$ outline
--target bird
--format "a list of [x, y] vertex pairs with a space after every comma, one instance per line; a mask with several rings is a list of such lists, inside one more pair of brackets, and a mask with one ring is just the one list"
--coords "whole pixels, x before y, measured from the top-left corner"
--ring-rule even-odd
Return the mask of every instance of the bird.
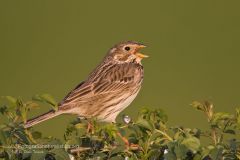
[[131, 102], [135, 99], [141, 88], [143, 80], [144, 72], [143, 66], [141, 60], [148, 57], [148, 56], [139, 52], [139, 50], [146, 47], [144, 44], [138, 42], [132, 41], [125, 41], [117, 44], [112, 47], [107, 53], [99, 65], [90, 73], [88, 77], [67, 94], [65, 98], [58, 104], [57, 110], [51, 110], [43, 114], [29, 120], [24, 124], [24, 128], [28, 128], [62, 114], [72, 114], [80, 116], [78, 117], [90, 118], [95, 117], [97, 120], [105, 122], [115, 122], [118, 114], [131, 104]]

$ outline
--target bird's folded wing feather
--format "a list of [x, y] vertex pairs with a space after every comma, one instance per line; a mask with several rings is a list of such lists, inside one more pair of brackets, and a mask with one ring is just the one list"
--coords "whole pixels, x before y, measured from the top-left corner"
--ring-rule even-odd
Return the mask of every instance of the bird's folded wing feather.
[[96, 75], [96, 77], [94, 77], [94, 81], [90, 80], [83, 82], [67, 95], [60, 104], [60, 109], [62, 105], [64, 108], [74, 103], [82, 103], [90, 101], [93, 101], [110, 94], [115, 95], [113, 94], [118, 94], [132, 86], [134, 82], [134, 74], [136, 70], [128, 66], [120, 66], [120, 64], [113, 67], [112, 67], [110, 71], [106, 72], [102, 71], [102, 75]]

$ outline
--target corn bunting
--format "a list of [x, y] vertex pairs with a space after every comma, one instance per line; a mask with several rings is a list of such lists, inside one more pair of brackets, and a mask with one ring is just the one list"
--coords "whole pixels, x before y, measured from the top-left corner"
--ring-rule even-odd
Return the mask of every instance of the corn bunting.
[[126, 42], [122, 42], [116, 45], [108, 51], [102, 62], [92, 71], [86, 80], [82, 82], [67, 95], [59, 104], [57, 111], [51, 110], [48, 112], [32, 119], [28, 120], [24, 127], [27, 128], [44, 121], [59, 115], [64, 114], [76, 114], [79, 116], [88, 118], [92, 117], [96, 117], [98, 120], [108, 122], [114, 122], [118, 114], [128, 106], [134, 100], [138, 93], [141, 87], [143, 79], [143, 67], [140, 61], [147, 56], [138, 51], [146, 46], [142, 44], [137, 42], [129, 41]]

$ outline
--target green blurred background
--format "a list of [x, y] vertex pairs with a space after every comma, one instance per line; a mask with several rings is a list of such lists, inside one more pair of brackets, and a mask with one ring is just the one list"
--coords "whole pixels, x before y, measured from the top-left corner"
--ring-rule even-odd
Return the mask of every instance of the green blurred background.
[[[234, 112], [235, 107], [240, 106], [239, 92], [240, 88], [240, 50], [239, 46], [240, 40], [240, 1], [205, 0], [199, 1], [189, 1], [167, 0], [151, 1], [127, 0], [117, 1], [107, 0], [103, 1], [51, 0], [31, 1], [0, 1], [0, 95], [20, 96], [29, 100], [33, 94], [50, 93], [59, 101], [76, 85], [86, 78], [88, 74], [101, 60], [110, 47], [119, 41], [128, 40], [133, 40], [141, 42], [149, 46], [142, 52], [151, 55], [149, 59], [144, 60], [145, 76], [143, 87], [138, 97], [124, 112], [134, 117], [140, 107], [163, 108], [169, 116], [170, 125], [180, 124], [191, 127], [206, 127], [206, 121], [203, 116], [188, 105], [195, 100], [209, 100], [213, 102], [219, 111]], [[34, 128], [42, 131], [47, 135], [51, 135], [61, 138], [66, 126], [74, 117], [70, 116], [61, 116], [38, 125]], [[31, 116], [37, 115], [49, 109], [44, 107], [33, 112]]]

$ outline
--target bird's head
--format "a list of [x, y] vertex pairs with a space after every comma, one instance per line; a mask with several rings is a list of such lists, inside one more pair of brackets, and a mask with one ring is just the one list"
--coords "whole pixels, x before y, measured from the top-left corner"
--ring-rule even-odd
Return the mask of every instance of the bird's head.
[[130, 62], [141, 63], [141, 60], [144, 58], [148, 57], [148, 56], [141, 53], [138, 51], [142, 48], [145, 48], [146, 46], [140, 43], [132, 41], [128, 41], [126, 42], [122, 42], [116, 45], [109, 51], [108, 55], [110, 55], [113, 59], [114, 60], [119, 63], [128, 63]]

